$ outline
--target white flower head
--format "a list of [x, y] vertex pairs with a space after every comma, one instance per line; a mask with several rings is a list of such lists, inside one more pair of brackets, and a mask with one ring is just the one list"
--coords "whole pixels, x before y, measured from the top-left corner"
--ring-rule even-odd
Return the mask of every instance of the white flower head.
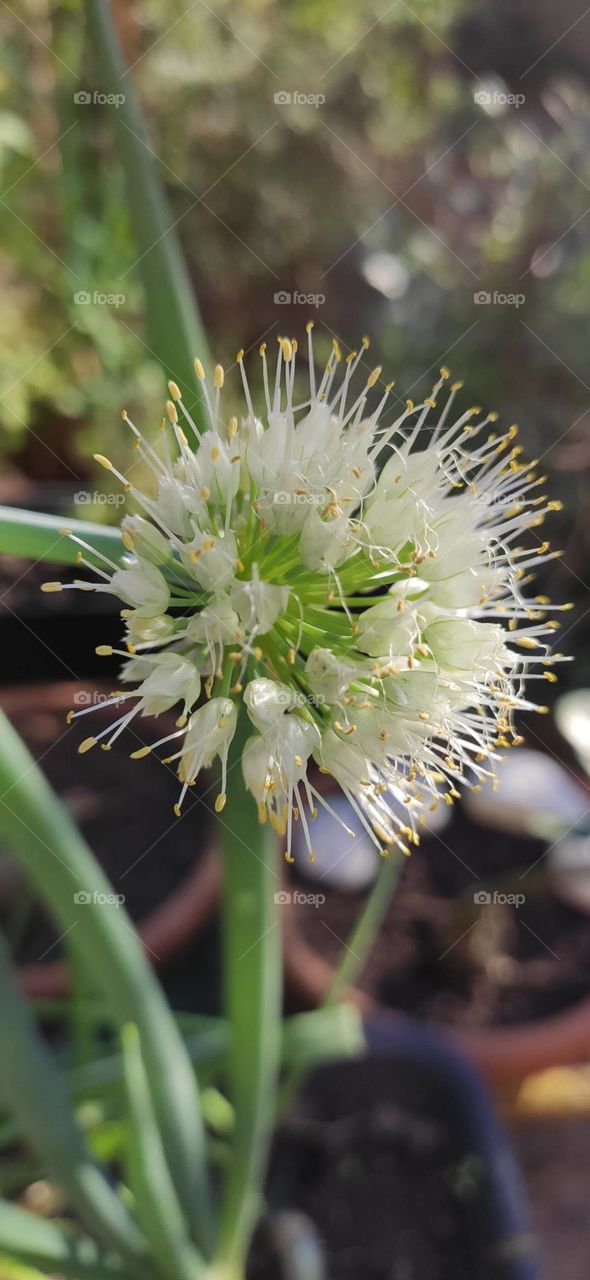
[[176, 811], [201, 770], [219, 758], [223, 777], [217, 808], [225, 801], [228, 753], [239, 715], [249, 717], [253, 731], [241, 755], [244, 779], [260, 810], [284, 837], [290, 859], [293, 822], [300, 822], [312, 858], [311, 828], [319, 804], [331, 806], [313, 781], [310, 764], [333, 775], [382, 852], [416, 843], [420, 811], [443, 794], [451, 804], [460, 787], [492, 778], [499, 751], [517, 741], [513, 715], [535, 706], [524, 694], [524, 675], [554, 680], [548, 600], [525, 598], [530, 570], [555, 554], [534, 533], [546, 514], [560, 505], [537, 496], [539, 481], [514, 444], [516, 429], [493, 430], [496, 415], [470, 408], [455, 416], [453, 406], [461, 384], [450, 384], [444, 368], [424, 403], [407, 401], [391, 412], [393, 383], [383, 387], [380, 367], [366, 373], [368, 340], [344, 359], [336, 341], [323, 372], [316, 376], [310, 323], [307, 385], [300, 389], [296, 341], [279, 338], [276, 367], [268, 368], [265, 343], [261, 349], [264, 396], [255, 408], [241, 353], [237, 357], [245, 397], [241, 417], [223, 414], [224, 369], [217, 365], [209, 382], [200, 361], [194, 361], [210, 424], [200, 432], [173, 382], [160, 446], [154, 447], [123, 414], [151, 480], [149, 495], [100, 455], [97, 460], [121, 482], [138, 512], [123, 519], [124, 562], [115, 565], [75, 536], [82, 565], [95, 569], [98, 581], [66, 584], [116, 595], [122, 600], [127, 631], [122, 684], [111, 700], [123, 710], [112, 726], [80, 744], [85, 751], [102, 739], [107, 749], [135, 718], [180, 709], [176, 729], [160, 742], [172, 742], [182, 789]]

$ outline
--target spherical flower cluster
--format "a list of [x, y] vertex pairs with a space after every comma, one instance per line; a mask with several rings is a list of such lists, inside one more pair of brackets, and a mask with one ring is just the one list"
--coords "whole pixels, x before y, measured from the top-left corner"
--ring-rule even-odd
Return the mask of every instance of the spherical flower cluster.
[[121, 521], [125, 558], [116, 565], [78, 539], [80, 562], [96, 569], [98, 581], [65, 584], [110, 593], [123, 601], [126, 632], [121, 684], [111, 700], [122, 712], [109, 728], [83, 741], [79, 749], [111, 745], [135, 718], [180, 709], [175, 731], [154, 745], [174, 744], [166, 762], [176, 762], [181, 786], [176, 813], [201, 770], [221, 760], [218, 813], [225, 803], [228, 751], [240, 716], [247, 716], [252, 728], [240, 764], [262, 822], [268, 818], [285, 839], [290, 860], [293, 822], [299, 821], [313, 859], [310, 825], [319, 805], [332, 809], [311, 765], [333, 776], [382, 853], [416, 843], [421, 811], [442, 796], [451, 804], [461, 783], [475, 787], [492, 777], [501, 750], [515, 742], [514, 711], [534, 707], [522, 690], [530, 665], [541, 665], [535, 677], [554, 680], [550, 642], [556, 622], [547, 621], [548, 600], [524, 597], [531, 570], [554, 553], [534, 535], [521, 545], [523, 531], [536, 529], [555, 504], [538, 495], [539, 480], [515, 443], [516, 427], [497, 433], [494, 415], [471, 407], [454, 417], [453, 405], [461, 384], [451, 384], [445, 368], [424, 403], [403, 402], [391, 421], [392, 383], [383, 389], [378, 367], [353, 391], [366, 364], [368, 340], [344, 359], [336, 341], [323, 374], [316, 376], [310, 323], [306, 383], [301, 387], [295, 340], [280, 338], [275, 368], [269, 369], [264, 345], [260, 348], [266, 401], [261, 414], [253, 404], [241, 352], [236, 357], [243, 381], [244, 416], [225, 418], [222, 409], [223, 368], [217, 365], [209, 386], [200, 360], [194, 361], [210, 424], [200, 433], [173, 382], [157, 449], [123, 416], [152, 480], [146, 494], [101, 455], [96, 459], [117, 478], [138, 510]]

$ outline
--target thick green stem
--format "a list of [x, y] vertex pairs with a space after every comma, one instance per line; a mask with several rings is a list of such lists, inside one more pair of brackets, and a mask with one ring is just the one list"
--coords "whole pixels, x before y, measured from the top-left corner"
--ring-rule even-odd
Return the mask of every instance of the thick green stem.
[[222, 1274], [236, 1278], [243, 1275], [247, 1251], [260, 1207], [269, 1146], [276, 1112], [281, 1026], [281, 936], [274, 895], [281, 890], [277, 865], [277, 844], [268, 828], [259, 826], [255, 802], [245, 789], [240, 762], [243, 745], [249, 733], [245, 713], [241, 715], [232, 749], [230, 782], [221, 832], [224, 862], [224, 976], [226, 1011], [230, 1023], [229, 1094], [236, 1113], [232, 1157], [224, 1188], [218, 1260]]

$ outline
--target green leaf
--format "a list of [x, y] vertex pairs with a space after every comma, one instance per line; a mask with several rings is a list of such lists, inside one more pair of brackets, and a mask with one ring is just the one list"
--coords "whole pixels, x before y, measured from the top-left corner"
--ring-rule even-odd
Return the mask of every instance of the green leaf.
[[204, 428], [207, 424], [203, 399], [194, 374], [193, 363], [196, 354], [204, 361], [207, 356], [207, 344], [175, 227], [174, 215], [169, 207], [158, 173], [157, 158], [150, 144], [117, 38], [108, 0], [89, 0], [87, 8], [92, 45], [101, 79], [100, 88], [123, 97], [116, 110], [111, 112], [120, 159], [125, 173], [129, 213], [138, 251], [137, 266], [141, 273], [146, 297], [148, 330], [153, 354], [163, 365], [168, 378], [174, 379], [182, 389], [184, 398], [198, 425]]
[[[15, 1259], [39, 1268], [46, 1273], [58, 1273], [76, 1280], [137, 1280], [137, 1274], [116, 1261], [101, 1256], [94, 1242], [85, 1238], [71, 1240], [65, 1230], [54, 1222], [37, 1216], [0, 1198], [0, 1249], [10, 1255], [9, 1267]], [[0, 1259], [0, 1274], [15, 1280], [25, 1280], [22, 1274], [5, 1269], [4, 1259]], [[144, 1280], [149, 1280], [150, 1272], [144, 1268]]]
[[170, 1280], [197, 1280], [204, 1275], [205, 1264], [190, 1242], [184, 1217], [171, 1179], [151, 1102], [146, 1074], [141, 1054], [139, 1034], [135, 1024], [127, 1024], [121, 1034], [125, 1080], [131, 1119], [131, 1133], [128, 1149], [129, 1182], [136, 1199], [137, 1213], [162, 1272]]
[[3, 1045], [0, 1096], [2, 1103], [16, 1114], [27, 1143], [40, 1156], [64, 1191], [69, 1204], [80, 1216], [89, 1231], [107, 1246], [133, 1258], [146, 1254], [142, 1235], [98, 1166], [90, 1158], [81, 1132], [74, 1119], [66, 1087], [49, 1051], [37, 1032], [32, 1014], [15, 978], [4, 938], [0, 934], [0, 1027]]
[[7, 718], [0, 714], [0, 832], [9, 842], [13, 852], [76, 951], [90, 978], [101, 991], [119, 1025], [135, 1020], [139, 1030], [146, 1069], [170, 1168], [181, 1202], [204, 1249], [211, 1243], [212, 1225], [204, 1135], [198, 1089], [189, 1057], [176, 1024], [125, 909], [88, 902], [81, 908], [75, 897], [81, 890], [92, 895], [112, 895], [112, 887], [87, 846]]
[[[111, 527], [81, 520], [65, 522], [63, 518], [11, 507], [0, 507], [0, 551], [5, 554], [38, 560], [74, 565], [79, 548], [64, 534], [64, 526], [95, 547], [99, 551], [116, 562], [120, 560], [124, 552], [119, 528]], [[88, 559], [94, 559], [89, 553]], [[95, 561], [100, 566], [100, 559]]]

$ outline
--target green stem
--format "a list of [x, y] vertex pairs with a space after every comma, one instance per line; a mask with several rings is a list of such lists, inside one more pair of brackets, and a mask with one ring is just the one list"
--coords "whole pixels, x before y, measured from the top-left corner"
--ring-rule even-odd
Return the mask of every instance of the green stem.
[[325, 1004], [331, 1004], [342, 998], [347, 988], [355, 982], [362, 970], [375, 941], [389, 906], [394, 891], [397, 885], [406, 856], [395, 850], [382, 860], [373, 886], [343, 949], [339, 963], [325, 1000]]
[[274, 894], [280, 890], [280, 879], [276, 866], [277, 845], [266, 827], [258, 825], [255, 802], [245, 789], [240, 763], [243, 746], [249, 731], [247, 719], [242, 711], [229, 763], [233, 768], [221, 833], [224, 863], [224, 967], [226, 1011], [231, 1030], [229, 1065], [229, 1097], [235, 1111], [232, 1158], [224, 1188], [218, 1260], [223, 1275], [237, 1277], [243, 1276], [246, 1255], [261, 1203], [262, 1189], [276, 1108], [281, 1026], [281, 936]]
[[[327, 1008], [343, 998], [362, 970], [373, 946], [397, 885], [405, 856], [396, 850], [381, 862], [377, 877], [343, 949], [331, 984], [323, 1002], [322, 1008]], [[306, 1067], [294, 1066], [287, 1074], [281, 1090], [278, 1109], [281, 1116], [289, 1108], [301, 1088], [307, 1073]]]
[[18, 508], [0, 507], [0, 553], [36, 560], [47, 560], [54, 563], [74, 565], [79, 548], [64, 533], [65, 526], [105, 555], [118, 563], [123, 554], [120, 529], [82, 520], [65, 521], [64, 517], [34, 512]]

